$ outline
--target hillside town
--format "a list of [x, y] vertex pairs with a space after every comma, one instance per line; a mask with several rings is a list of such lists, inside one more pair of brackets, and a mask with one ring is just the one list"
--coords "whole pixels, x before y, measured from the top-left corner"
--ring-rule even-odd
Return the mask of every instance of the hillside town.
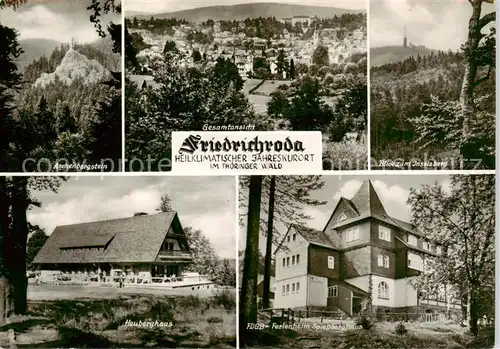
[[[349, 62], [349, 57], [366, 54], [366, 42], [367, 36], [366, 25], [361, 25], [350, 32], [340, 25], [340, 21], [334, 18], [330, 21], [316, 17], [302, 16], [296, 16], [291, 18], [274, 19], [257, 19], [257, 25], [251, 25], [253, 20], [226, 22], [209, 20], [203, 23], [194, 24], [175, 20], [170, 21], [173, 25], [164, 27], [163, 30], [158, 30], [154, 20], [127, 20], [127, 25], [131, 34], [141, 36], [145, 48], [140, 51], [138, 56], [143, 57], [146, 61], [156, 56], [162, 56], [168, 48], [165, 43], [172, 42], [176, 45], [171, 47], [183, 56], [182, 64], [186, 67], [192, 67], [207, 61], [215, 64], [218, 58], [230, 59], [237, 65], [239, 73], [243, 79], [251, 78], [256, 74], [258, 62], [269, 67], [270, 74], [274, 76], [279, 74], [283, 79], [287, 79], [287, 73], [279, 69], [279, 56], [281, 51], [289, 62], [294, 61], [295, 65], [311, 66], [315, 64], [314, 53], [319, 46], [327, 47], [329, 62], [339, 64]], [[266, 38], [259, 26], [268, 20], [274, 28], [274, 33]]]
[[200, 19], [196, 22], [162, 16], [126, 18], [125, 31], [127, 80], [126, 125], [128, 157], [147, 158], [149, 154], [162, 154], [169, 159], [170, 131], [201, 129], [205, 125], [223, 125], [228, 124], [251, 125], [254, 130], [269, 130], [321, 131], [323, 139], [323, 169], [367, 168], [366, 127], [367, 121], [367, 15], [360, 10], [325, 17], [296, 15], [292, 17], [250, 17], [238, 20], [224, 20]]

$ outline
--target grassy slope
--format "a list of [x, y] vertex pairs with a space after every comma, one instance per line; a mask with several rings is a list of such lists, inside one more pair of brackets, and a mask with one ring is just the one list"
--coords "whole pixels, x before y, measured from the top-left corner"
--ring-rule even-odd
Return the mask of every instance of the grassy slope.
[[[0, 327], [0, 347], [9, 346], [9, 331], [15, 334], [17, 347], [87, 347], [91, 348], [114, 347], [195, 347], [226, 348], [234, 345], [236, 333], [235, 295], [230, 292], [222, 292], [211, 298], [201, 298], [193, 296], [124, 295], [111, 299], [90, 299], [34, 301], [29, 301], [29, 316], [12, 319], [10, 324]], [[137, 321], [153, 321], [172, 322], [173, 327], [133, 327], [124, 325], [126, 320]]]

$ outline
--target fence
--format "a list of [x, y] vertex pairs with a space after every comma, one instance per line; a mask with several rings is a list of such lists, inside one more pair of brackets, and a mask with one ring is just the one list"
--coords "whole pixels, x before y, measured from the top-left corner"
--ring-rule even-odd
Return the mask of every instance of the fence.
[[397, 322], [424, 322], [441, 321], [453, 319], [453, 315], [450, 313], [389, 313], [376, 313], [375, 317], [378, 321]]
[[300, 319], [309, 318], [318, 318], [321, 323], [325, 320], [345, 320], [349, 318], [346, 314], [340, 311], [329, 311], [306, 309], [297, 309], [293, 310], [289, 308], [273, 308], [271, 309], [262, 309], [261, 312], [267, 314], [272, 319], [280, 318], [284, 322], [290, 322], [300, 321]]
[[295, 321], [295, 311], [289, 308], [270, 308], [268, 309], [262, 309], [261, 312], [267, 314], [270, 318], [272, 322], [281, 323], [294, 323]]
[[124, 284], [167, 284], [171, 283], [194, 282], [194, 283], [208, 280], [207, 276], [201, 275], [193, 277], [186, 277], [182, 276], [172, 277], [152, 277], [148, 275], [143, 275], [101, 276], [95, 274], [77, 273], [54, 273], [38, 280], [43, 283], [66, 284], [102, 284], [119, 283], [122, 277]]
[[[275, 309], [262, 309], [261, 312], [266, 314], [274, 321], [279, 318], [283, 322], [287, 323], [291, 321], [292, 323], [296, 321], [298, 322], [302, 319], [308, 318], [309, 319], [314, 318], [318, 319], [320, 323], [330, 320], [349, 320], [350, 318], [347, 314], [339, 310], [335, 311], [329, 311], [309, 309], [297, 309], [293, 310], [288, 308], [277, 308]], [[397, 313], [383, 313], [379, 312], [369, 316], [379, 321], [394, 322], [432, 322], [450, 320], [459, 321], [460, 319], [458, 314], [452, 313], [440, 313], [436, 312], [432, 313], [405, 313], [401, 312]]]
[[346, 314], [339, 310], [335, 311], [329, 311], [319, 310], [308, 309], [304, 310], [300, 310], [296, 311], [296, 314], [297, 318], [319, 318], [321, 323], [326, 319], [331, 320], [345, 320], [349, 318]]

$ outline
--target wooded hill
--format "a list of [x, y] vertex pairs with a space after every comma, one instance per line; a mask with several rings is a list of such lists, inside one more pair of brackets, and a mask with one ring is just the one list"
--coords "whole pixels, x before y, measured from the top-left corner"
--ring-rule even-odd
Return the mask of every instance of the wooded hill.
[[191, 22], [202, 22], [209, 19], [216, 20], [243, 20], [247, 18], [268, 17], [275, 17], [279, 19], [296, 16], [306, 16], [331, 17], [348, 13], [366, 12], [366, 10], [350, 10], [332, 7], [314, 6], [273, 3], [272, 3], [255, 3], [251, 4], [242, 4], [227, 6], [210, 6], [174, 12], [157, 14], [143, 14], [141, 15], [133, 14], [134, 17], [141, 18], [170, 18], [185, 19]]
[[[371, 68], [371, 142], [372, 156], [376, 159], [394, 159], [399, 157], [408, 159], [424, 152], [418, 147], [423, 144], [416, 143], [415, 127], [410, 120], [421, 115], [425, 104], [432, 101], [431, 96], [435, 96], [439, 101], [458, 101], [464, 72], [463, 63], [463, 53], [451, 52], [442, 52], [432, 53], [422, 56], [410, 57], [402, 61], [386, 64]], [[482, 96], [480, 103], [481, 110], [493, 113], [495, 112], [495, 78], [493, 73], [489, 80], [477, 87], [476, 96]], [[438, 155], [444, 152], [444, 148], [434, 147], [424, 150], [433, 155]]]

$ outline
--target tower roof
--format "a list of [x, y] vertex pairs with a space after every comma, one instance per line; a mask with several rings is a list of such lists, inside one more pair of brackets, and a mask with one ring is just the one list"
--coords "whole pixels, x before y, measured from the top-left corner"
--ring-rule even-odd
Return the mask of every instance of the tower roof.
[[370, 180], [365, 180], [361, 186], [355, 194], [350, 201], [353, 203], [360, 215], [366, 215], [370, 216], [376, 214], [387, 216], [387, 214], [381, 201]]

